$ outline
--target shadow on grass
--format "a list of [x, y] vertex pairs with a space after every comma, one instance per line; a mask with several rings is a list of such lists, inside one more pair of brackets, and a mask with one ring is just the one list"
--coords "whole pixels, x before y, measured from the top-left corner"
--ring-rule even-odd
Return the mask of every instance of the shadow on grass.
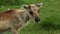
[[59, 29], [60, 31], [60, 25], [58, 24], [54, 24], [54, 21], [52, 20], [48, 20], [46, 21], [47, 20], [43, 21], [40, 25], [41, 25], [41, 29], [48, 30], [55, 30]]

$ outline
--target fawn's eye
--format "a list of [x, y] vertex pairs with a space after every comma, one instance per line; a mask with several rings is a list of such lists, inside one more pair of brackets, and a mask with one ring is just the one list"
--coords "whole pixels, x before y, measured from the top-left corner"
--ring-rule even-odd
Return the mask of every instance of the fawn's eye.
[[28, 12], [32, 15], [33, 15], [33, 12], [32, 11]]

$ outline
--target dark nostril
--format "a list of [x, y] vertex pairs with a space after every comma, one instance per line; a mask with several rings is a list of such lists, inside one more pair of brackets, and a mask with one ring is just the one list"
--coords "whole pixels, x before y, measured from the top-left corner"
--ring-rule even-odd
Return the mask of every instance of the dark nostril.
[[40, 21], [40, 19], [37, 19], [37, 21]]
[[35, 21], [38, 22], [41, 20], [39, 18], [35, 18]]

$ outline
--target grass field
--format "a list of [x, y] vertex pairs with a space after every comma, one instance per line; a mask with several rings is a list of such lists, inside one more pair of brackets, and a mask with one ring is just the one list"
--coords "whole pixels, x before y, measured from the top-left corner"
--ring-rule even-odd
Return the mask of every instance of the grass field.
[[[32, 21], [24, 28], [18, 33], [21, 34], [60, 34], [60, 0], [22, 0], [18, 3], [20, 3], [20, 5], [16, 4], [18, 5], [8, 5], [8, 3], [5, 7], [5, 4], [1, 5], [0, 10], [1, 12], [7, 10], [9, 7], [11, 9], [20, 8], [20, 6], [24, 4], [28, 4], [35, 3], [35, 4], [41, 2], [43, 3], [43, 5], [41, 9], [40, 10], [40, 19], [41, 19], [40, 23], [35, 23]], [[8, 34], [10, 34], [9, 32]], [[3, 6], [3, 7], [2, 8], [2, 6]]]

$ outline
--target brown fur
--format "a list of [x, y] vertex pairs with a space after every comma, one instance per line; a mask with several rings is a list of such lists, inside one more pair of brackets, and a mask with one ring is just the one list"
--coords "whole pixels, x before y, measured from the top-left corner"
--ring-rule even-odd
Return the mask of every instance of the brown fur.
[[23, 17], [21, 16], [25, 14], [22, 14], [26, 12], [26, 10], [7, 10], [9, 11], [1, 12], [0, 13], [0, 32], [4, 32], [9, 30], [13, 32], [14, 34], [18, 34], [19, 29], [21, 29], [25, 23], [21, 23], [20, 19], [18, 19]]
[[[16, 20], [16, 18], [18, 22], [19, 20], [16, 13], [17, 12], [19, 11], [15, 10], [9, 10], [5, 12], [1, 12], [0, 15], [0, 32], [3, 31], [4, 31], [8, 30], [11, 26], [10, 25], [12, 24], [13, 20]], [[10, 21], [11, 21], [11, 22], [10, 23]], [[15, 25], [14, 26], [15, 28]], [[17, 28], [17, 27], [16, 26], [16, 28]]]
[[10, 11], [6, 11], [2, 13], [0, 13], [0, 21], [9, 19], [9, 17], [10, 19], [15, 10], [8, 10]]

